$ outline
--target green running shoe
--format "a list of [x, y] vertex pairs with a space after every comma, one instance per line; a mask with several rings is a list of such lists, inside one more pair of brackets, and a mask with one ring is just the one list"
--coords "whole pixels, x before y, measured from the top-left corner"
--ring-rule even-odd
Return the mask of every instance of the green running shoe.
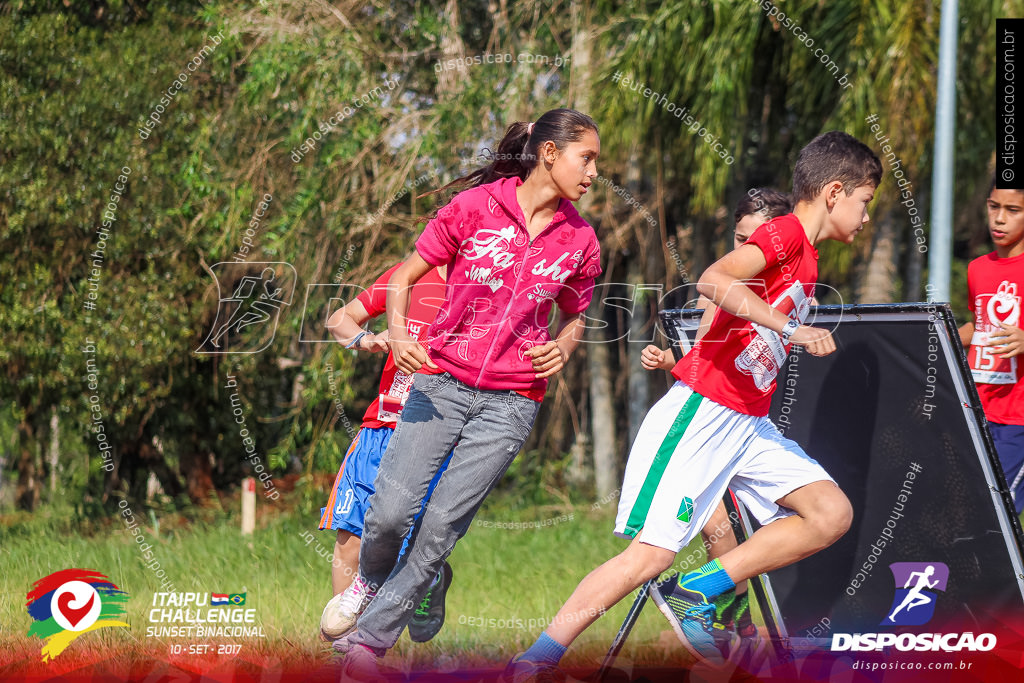
[[415, 642], [426, 642], [435, 637], [442, 627], [445, 619], [445, 600], [447, 591], [453, 579], [453, 571], [448, 562], [444, 561], [436, 582], [428, 591], [417, 608], [408, 626], [410, 638]]
[[736, 635], [728, 626], [717, 621], [717, 609], [702, 593], [682, 588], [678, 582], [678, 576], [674, 574], [664, 581], [655, 584], [651, 592], [651, 596], [658, 607], [668, 620], [677, 636], [686, 648], [699, 660], [717, 667], [724, 666], [729, 659], [733, 649]]

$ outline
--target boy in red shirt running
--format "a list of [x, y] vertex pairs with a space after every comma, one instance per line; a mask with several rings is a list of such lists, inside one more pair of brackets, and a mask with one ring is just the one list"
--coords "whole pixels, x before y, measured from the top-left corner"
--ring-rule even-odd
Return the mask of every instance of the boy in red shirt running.
[[815, 355], [827, 355], [836, 349], [830, 331], [803, 325], [814, 292], [818, 255], [814, 245], [828, 238], [850, 244], [868, 219], [867, 207], [881, 178], [881, 163], [866, 145], [841, 132], [829, 132], [816, 138], [801, 151], [794, 173], [794, 212], [762, 225], [745, 244], [706, 269], [697, 288], [719, 308], [707, 333], [672, 370], [678, 381], [648, 413], [633, 444], [624, 476], [615, 533], [632, 541], [626, 549], [587, 575], [534, 646], [508, 664], [505, 678], [513, 683], [564, 676], [556, 667], [565, 650], [597, 617], [638, 587], [670, 567], [677, 553], [704, 527], [728, 487], [764, 525], [745, 542], [718, 558], [653, 592], [655, 601], [666, 606], [675, 631], [696, 657], [720, 665], [729, 657], [730, 636], [713, 626], [716, 598], [742, 581], [795, 562], [831, 545], [848, 530], [853, 514], [848, 499], [822, 467], [791, 440], [784, 437], [767, 416], [777, 374], [793, 342]]
[[994, 180], [987, 201], [989, 231], [996, 250], [974, 260], [968, 265], [968, 293], [974, 320], [960, 327], [960, 334], [989, 426], [1017, 514], [1024, 512], [1024, 384], [1020, 357], [1024, 350], [1024, 331], [1020, 326], [1022, 297], [1024, 293], [1024, 190], [996, 189]]
[[[751, 618], [746, 581], [737, 581], [734, 590], [723, 593], [715, 601], [716, 612], [713, 628], [736, 634], [747, 654], [752, 666], [767, 656], [766, 642], [761, 639]], [[735, 223], [733, 249], [739, 249], [762, 224], [792, 212], [793, 207], [792, 197], [773, 188], [752, 188], [738, 201], [734, 215]], [[738, 543], [724, 504], [720, 501], [701, 533], [708, 561], [718, 558], [736, 547]], [[649, 344], [641, 353], [641, 363], [645, 369], [671, 371], [676, 363], [672, 350]], [[695, 306], [705, 311], [696, 338], [697, 342], [704, 336], [718, 308], [702, 295]], [[664, 580], [675, 581], [674, 575]]]

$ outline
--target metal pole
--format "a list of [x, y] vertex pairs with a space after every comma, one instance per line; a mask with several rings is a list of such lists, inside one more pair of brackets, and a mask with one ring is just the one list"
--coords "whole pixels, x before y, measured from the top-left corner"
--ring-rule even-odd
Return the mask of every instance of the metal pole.
[[945, 302], [950, 300], [950, 283], [952, 236], [954, 148], [956, 72], [958, 33], [958, 0], [943, 0], [941, 10], [940, 36], [934, 147], [931, 217], [931, 238], [929, 246], [929, 284], [927, 288], [927, 301]]
[[594, 679], [598, 683], [603, 683], [613, 667], [618, 654], [620, 653], [648, 598], [657, 581], [657, 576], [644, 584], [640, 589], [631, 607], [602, 662], [601, 666]]

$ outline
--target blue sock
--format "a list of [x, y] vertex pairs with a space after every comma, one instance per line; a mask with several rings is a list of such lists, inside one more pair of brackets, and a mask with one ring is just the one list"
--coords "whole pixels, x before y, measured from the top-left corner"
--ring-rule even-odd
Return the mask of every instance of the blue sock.
[[720, 560], [717, 559], [679, 578], [679, 584], [682, 588], [703, 594], [707, 600], [711, 600], [715, 597], [735, 587], [734, 583], [722, 566]]
[[566, 651], [567, 647], [560, 644], [545, 633], [542, 633], [535, 643], [520, 657], [520, 660], [525, 660], [537, 663], [557, 665]]

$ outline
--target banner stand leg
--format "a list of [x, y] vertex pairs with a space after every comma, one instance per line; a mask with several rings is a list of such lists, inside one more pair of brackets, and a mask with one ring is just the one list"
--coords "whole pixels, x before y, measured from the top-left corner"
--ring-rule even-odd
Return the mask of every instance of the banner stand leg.
[[594, 680], [598, 683], [602, 683], [613, 667], [615, 661], [649, 597], [649, 592], [658, 578], [654, 578], [645, 583], [640, 589], [632, 605], [601, 664]]
[[[790, 660], [792, 656], [785, 639], [780, 633], [773, 604], [769, 599], [763, 583], [763, 575], [759, 575], [748, 580], [749, 588], [753, 593], [758, 605], [772, 644], [777, 660], [783, 662]], [[723, 502], [730, 520], [738, 543], [742, 543], [748, 539], [742, 523], [742, 517], [732, 492], [727, 490], [723, 498]]]

